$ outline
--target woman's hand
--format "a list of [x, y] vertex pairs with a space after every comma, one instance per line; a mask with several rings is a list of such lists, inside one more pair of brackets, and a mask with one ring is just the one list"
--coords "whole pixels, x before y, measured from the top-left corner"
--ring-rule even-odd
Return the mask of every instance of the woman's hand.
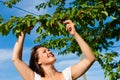
[[24, 29], [23, 33], [29, 33], [33, 28], [33, 26], [28, 27], [25, 31]]
[[95, 56], [94, 56], [93, 52], [89, 46], [76, 31], [75, 26], [74, 28], [74, 24], [71, 20], [67, 20], [63, 23], [66, 24], [66, 30], [72, 35], [73, 35], [74, 38], [78, 44], [81, 50], [84, 55], [84, 59], [83, 60], [78, 62], [78, 63], [73, 65], [72, 67], [71, 65], [71, 72], [72, 80], [75, 80], [81, 76], [88, 70], [95, 60]]
[[74, 25], [74, 23], [70, 20], [66, 20], [66, 21], [62, 23], [66, 24], [66, 31], [67, 31], [72, 35], [74, 36], [76, 32]]

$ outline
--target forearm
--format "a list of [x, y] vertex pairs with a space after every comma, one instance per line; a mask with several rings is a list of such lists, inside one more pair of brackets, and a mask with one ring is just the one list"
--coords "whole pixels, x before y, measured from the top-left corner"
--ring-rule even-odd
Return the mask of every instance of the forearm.
[[78, 44], [81, 50], [84, 55], [85, 58], [84, 59], [80, 61], [76, 64], [71, 67], [71, 71], [72, 79], [75, 80], [87, 71], [92, 64], [95, 60], [95, 57], [92, 51], [88, 45], [76, 31], [74, 27], [74, 22], [73, 24], [71, 20], [67, 20], [64, 22], [66, 25], [66, 29], [74, 38]]
[[89, 59], [88, 60], [93, 62], [95, 59], [95, 57], [91, 49], [88, 45], [77, 32], [73, 35], [73, 36], [77, 42], [80, 47], [80, 48], [84, 55], [85, 59]]
[[15, 44], [13, 51], [12, 60], [14, 61], [18, 59], [22, 60], [22, 52], [23, 46], [25, 35], [25, 33], [21, 32], [21, 36], [20, 34], [17, 41]]

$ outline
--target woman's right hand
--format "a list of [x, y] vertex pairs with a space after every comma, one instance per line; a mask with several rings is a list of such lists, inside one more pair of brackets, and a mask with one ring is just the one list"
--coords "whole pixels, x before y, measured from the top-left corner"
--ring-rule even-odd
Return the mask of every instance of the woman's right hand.
[[76, 33], [75, 24], [70, 20], [66, 20], [66, 21], [62, 23], [66, 24], [66, 29], [70, 34], [74, 36], [77, 32]]

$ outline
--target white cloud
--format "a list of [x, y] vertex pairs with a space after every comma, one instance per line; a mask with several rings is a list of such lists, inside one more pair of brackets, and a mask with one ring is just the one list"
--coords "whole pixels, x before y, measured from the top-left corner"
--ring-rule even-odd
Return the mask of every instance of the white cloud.
[[[0, 49], [0, 61], [4, 62], [5, 61], [10, 60], [12, 56], [13, 49]], [[30, 48], [26, 48], [23, 50], [23, 53], [26, 53], [22, 55], [24, 56], [30, 52]]]
[[74, 64], [78, 62], [78, 60], [63, 60], [61, 61], [60, 61], [56, 63], [55, 64], [56, 68], [59, 69], [60, 69], [60, 71], [68, 67], [73, 65]]
[[11, 49], [0, 49], [0, 61], [5, 61], [11, 59], [12, 51]]
[[76, 63], [80, 60], [78, 56], [74, 54], [70, 54], [66, 55], [62, 56], [64, 55], [57, 55], [56, 53], [57, 62], [55, 64], [56, 68], [60, 69], [61, 70], [65, 69], [67, 67], [71, 66]]

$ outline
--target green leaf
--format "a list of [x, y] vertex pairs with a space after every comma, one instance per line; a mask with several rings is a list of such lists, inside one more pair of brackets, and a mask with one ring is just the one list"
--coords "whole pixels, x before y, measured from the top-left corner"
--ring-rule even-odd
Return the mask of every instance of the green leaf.
[[30, 27], [30, 21], [28, 19], [26, 22], [28, 27]]
[[11, 0], [12, 4], [16, 4], [16, 0]]
[[35, 26], [37, 22], [38, 21], [34, 20], [33, 19], [32, 24], [31, 26]]
[[19, 29], [14, 32], [19, 33], [22, 31]]
[[93, 9], [93, 12], [98, 12], [98, 9]]
[[61, 31], [62, 30], [64, 29], [62, 28], [66, 27], [58, 21], [56, 21]]
[[113, 16], [109, 16], [114, 20], [117, 19], [117, 18]]
[[3, 19], [0, 15], [0, 25], [2, 23]]
[[[66, 35], [68, 35], [66, 31], [65, 30], [65, 26], [58, 21], [56, 21], [58, 26], [59, 26], [59, 30], [60, 28], [59, 32], [60, 30], [59, 34]], [[60, 34], [60, 32], [61, 32], [61, 33]]]
[[49, 21], [50, 26], [53, 26], [54, 23], [55, 25], [54, 18]]
[[87, 4], [83, 4], [80, 6], [87, 7]]
[[108, 12], [106, 11], [101, 11], [101, 13], [106, 14], [104, 15], [108, 16]]
[[51, 3], [54, 5], [58, 4], [59, 0], [50, 0], [50, 4]]
[[46, 23], [46, 26], [49, 26], [50, 22], [50, 21], [49, 19]]
[[109, 80], [114, 80], [113, 75], [111, 73], [110, 76]]
[[74, 7], [75, 8], [72, 8], [71, 12], [70, 15], [71, 13], [70, 17], [73, 18], [76, 13], [76, 7]]
[[110, 41], [109, 44], [112, 45], [115, 43], [112, 41]]
[[36, 30], [37, 33], [40, 34], [41, 34], [43, 29], [42, 26], [39, 26]]
[[10, 2], [4, 2], [4, 3], [7, 7], [12, 8], [12, 3]]
[[120, 72], [120, 64], [119, 62], [117, 69], [118, 72]]
[[111, 6], [112, 1], [110, 1], [105, 4], [107, 6]]

